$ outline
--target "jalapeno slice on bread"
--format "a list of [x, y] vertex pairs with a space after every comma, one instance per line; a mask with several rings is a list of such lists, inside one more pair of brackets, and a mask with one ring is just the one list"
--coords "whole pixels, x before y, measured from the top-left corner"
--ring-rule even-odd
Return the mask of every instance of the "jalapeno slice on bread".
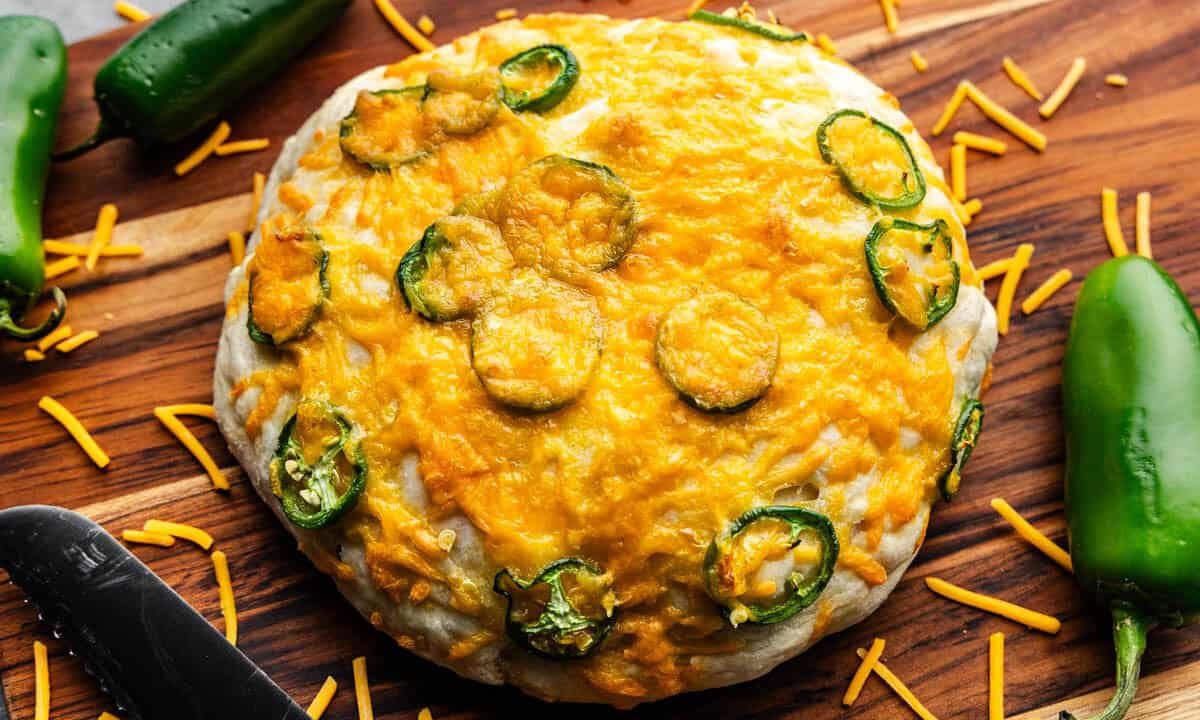
[[962, 473], [976, 445], [983, 426], [984, 414], [984, 406], [976, 399], [967, 399], [964, 403], [957, 421], [950, 449], [951, 466], [939, 479], [938, 485], [940, 493], [944, 500], [949, 501], [956, 495], [960, 486]]
[[561, 280], [576, 281], [589, 274], [614, 267], [633, 245], [637, 232], [637, 204], [631, 190], [606, 166], [558, 155], [551, 155], [535, 162], [511, 178], [500, 195], [497, 208], [498, 223], [518, 265], [542, 267]]
[[568, 48], [555, 44], [547, 44], [530, 48], [508, 59], [500, 65], [499, 71], [503, 85], [503, 98], [506, 105], [515, 112], [530, 111], [540, 113], [547, 112], [563, 101], [576, 84], [580, 71], [578, 60]]
[[429, 155], [433, 146], [433, 140], [428, 132], [423, 105], [427, 87], [423, 85], [404, 88], [359, 92], [353, 110], [340, 124], [339, 143], [343, 152], [372, 170], [385, 171], [417, 161]]
[[693, 12], [688, 16], [689, 19], [715, 25], [730, 27], [764, 37], [768, 39], [783, 42], [806, 42], [809, 38], [805, 32], [793, 32], [782, 26], [764, 23], [754, 20], [746, 19], [734, 14], [721, 14], [701, 9]]
[[[703, 567], [705, 586], [709, 595], [722, 609], [730, 623], [735, 627], [743, 623], [772, 624], [787, 620], [811, 605], [820, 597], [833, 575], [840, 548], [834, 526], [826, 515], [798, 506], [777, 505], [761, 507], [748, 511], [731, 524], [727, 530], [712, 541], [706, 554]], [[770, 579], [768, 563], [776, 566], [789, 555], [793, 569], [781, 578]], [[811, 546], [805, 539], [811, 539], [817, 547], [816, 558], [811, 557]]]
[[422, 110], [433, 129], [451, 135], [471, 135], [488, 126], [496, 116], [501, 106], [501, 82], [495, 70], [461, 75], [442, 70], [434, 70], [427, 78], [425, 94], [422, 103]]
[[953, 256], [953, 249], [947, 224], [942, 219], [923, 225], [896, 218], [886, 218], [876, 223], [867, 238], [865, 245], [866, 262], [879, 298], [887, 309], [918, 330], [927, 330], [943, 319], [955, 307], [960, 284], [960, 269]]
[[484, 388], [493, 399], [507, 406], [530, 411], [549, 411], [568, 404], [585, 390], [598, 364], [603, 344], [603, 329], [598, 307], [594, 298], [575, 288], [555, 280], [542, 278], [526, 269], [486, 302], [473, 319], [471, 334], [471, 363]]
[[311, 329], [330, 290], [326, 274], [328, 256], [317, 231], [289, 228], [267, 233], [261, 240], [249, 265], [247, 330], [252, 340], [261, 344], [280, 346], [301, 338]]
[[366, 485], [367, 465], [360, 443], [352, 438], [353, 426], [343, 413], [326, 402], [302, 399], [293, 415], [283, 426], [270, 467], [272, 487], [288, 520], [298, 526], [308, 529], [319, 529], [333, 523], [355, 506]]
[[926, 194], [926, 182], [908, 142], [901, 133], [889, 125], [858, 110], [844, 109], [833, 113], [822, 122], [817, 131], [818, 149], [823, 160], [835, 168], [849, 192], [864, 202], [889, 210], [901, 210], [913, 208], [922, 202]]
[[507, 599], [506, 629], [510, 637], [519, 645], [536, 654], [553, 659], [585, 658], [598, 647], [614, 624], [615, 598], [611, 589], [612, 579], [593, 563], [579, 558], [569, 557], [560, 559], [546, 566], [532, 579], [524, 581], [507, 568], [495, 575], [493, 590]]
[[779, 361], [779, 336], [777, 330], [758, 309], [735, 295], [722, 291], [707, 291], [673, 306], [660, 323], [657, 332], [655, 352], [658, 367], [668, 381], [688, 403], [703, 411], [737, 412], [750, 406], [766, 393], [773, 379]]
[[402, 258], [397, 271], [397, 282], [409, 307], [425, 318], [437, 322], [452, 320], [470, 315], [501, 281], [510, 275], [513, 265], [512, 258], [497, 226], [486, 220], [467, 215], [452, 215], [439, 220], [428, 227], [422, 237]]

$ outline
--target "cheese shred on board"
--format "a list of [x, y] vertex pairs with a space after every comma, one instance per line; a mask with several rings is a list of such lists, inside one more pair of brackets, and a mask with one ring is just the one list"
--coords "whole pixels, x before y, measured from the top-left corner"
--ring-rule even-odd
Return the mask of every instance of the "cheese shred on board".
[[896, 4], [895, 0], [879, 0], [884, 17], [886, 27], [889, 33], [894, 34], [898, 31], [899, 23], [899, 19], [896, 10]]
[[[903, 682], [880, 661], [875, 661], [872, 670], [923, 720], [938, 720], [935, 716], [922, 704]], [[860, 648], [856, 652], [860, 658], [866, 658], [867, 652]]]
[[424, 35], [429, 36], [435, 32], [436, 28], [434, 21], [427, 15], [422, 15], [418, 18], [417, 27]]
[[953, 139], [954, 143], [963, 145], [968, 148], [977, 150], [999, 156], [1005, 155], [1007, 148], [1007, 144], [1003, 141], [993, 138], [963, 131], [955, 132]]
[[1128, 84], [1128, 78], [1123, 74], [1110, 74], [1105, 77], [1106, 84], [1115, 87], [1126, 87]]
[[151, 519], [144, 524], [143, 530], [150, 533], [155, 533], [190, 541], [207, 551], [213, 546], [213, 540], [210, 534], [194, 526], [185, 524]]
[[1120, 224], [1118, 210], [1118, 195], [1116, 190], [1111, 188], [1103, 188], [1101, 197], [1102, 203], [1102, 219], [1106, 240], [1114, 257], [1120, 257], [1128, 255], [1128, 248]]
[[41, 641], [35, 641], [33, 646], [34, 652], [35, 678], [35, 699], [34, 720], [49, 720], [50, 694], [50, 681], [47, 648]]
[[1034, 245], [1026, 243], [1019, 246], [1006, 272], [998, 297], [996, 306], [998, 331], [1002, 335], [1006, 335], [1008, 331], [1013, 301], [1023, 273], [1028, 266], [1034, 251]]
[[211, 556], [218, 585], [220, 606], [225, 622], [225, 635], [230, 644], [237, 646], [238, 632], [238, 621], [230, 574], [226, 555], [221, 551], [217, 550], [212, 552]]
[[495, 11], [495, 18], [500, 21], [508, 20], [517, 17], [518, 13], [516, 9], [512, 8], [506, 8]]
[[1003, 633], [994, 633], [989, 638], [989, 709], [988, 720], [1005, 720], [1004, 709], [1004, 657], [1005, 637]]
[[914, 67], [917, 71], [922, 73], [926, 72], [929, 66], [927, 61], [918, 50], [913, 50], [910, 54], [911, 61]]
[[852, 678], [842, 700], [843, 707], [851, 707], [859, 696], [873, 668], [882, 655], [886, 644], [884, 640], [876, 638]]
[[832, 55], [837, 55], [837, 49], [836, 45], [830, 36], [825, 33], [819, 33], [816, 38], [816, 42], [819, 47], [826, 52]]
[[1005, 500], [1001, 498], [993, 498], [991, 502], [991, 507], [1014, 528], [1018, 535], [1027, 541], [1044, 554], [1069, 572], [1073, 572], [1073, 566], [1070, 554], [1035, 528]]
[[418, 712], [417, 720], [434, 720], [432, 713], [428, 708], [423, 708]]
[[1047, 141], [1046, 136], [1029, 125], [995, 102], [970, 81], [964, 81], [966, 97], [976, 104], [987, 117], [1000, 126], [1041, 153], [1046, 149]]
[[99, 211], [92, 242], [89, 249], [85, 264], [89, 271], [94, 270], [100, 256], [102, 249], [111, 243], [113, 230], [118, 218], [118, 210], [116, 206], [110, 203], [105, 203]]
[[1013, 261], [1013, 258], [1007, 258], [989, 263], [980, 268], [978, 268], [976, 272], [980, 279], [984, 281], [1006, 274]]
[[1074, 276], [1070, 269], [1065, 268], [1059, 270], [1027, 297], [1020, 307], [1024, 315], [1030, 315], [1059, 290], [1070, 282]]
[[69, 353], [73, 351], [84, 344], [96, 339], [99, 337], [99, 333], [93, 330], [87, 330], [74, 335], [58, 344], [55, 349], [64, 354]]
[[258, 151], [266, 149], [270, 146], [270, 140], [267, 138], [257, 138], [224, 143], [216, 147], [214, 151], [216, 155], [221, 156]]
[[951, 182], [954, 195], [959, 202], [965, 202], [967, 194], [966, 163], [966, 145], [954, 144], [951, 149]]
[[[58, 240], [43, 240], [43, 250], [49, 254], [86, 257], [90, 250], [89, 246]], [[100, 249], [99, 257], [141, 256], [144, 251], [142, 247], [137, 245], [108, 245]]]
[[934, 577], [926, 577], [926, 583], [930, 590], [950, 600], [1012, 620], [1033, 629], [1052, 634], [1057, 634], [1061, 628], [1061, 623], [1057, 618], [1038, 612], [992, 597], [967, 590]]
[[229, 490], [228, 482], [210, 455], [189, 430], [177, 419], [176, 414], [195, 415], [210, 418], [214, 417], [211, 406], [197, 405], [155, 407], [154, 414], [167, 429], [188, 449], [203, 467], [211, 479], [214, 487], [218, 490]]
[[327, 677], [319, 691], [312, 701], [307, 709], [308, 716], [314, 720], [318, 720], [322, 717], [332, 700], [338, 688], [337, 682], [331, 677]]
[[125, 542], [154, 545], [162, 547], [172, 547], [175, 543], [175, 538], [170, 535], [158, 532], [132, 529], [129, 529], [122, 532], [122, 538]]
[[77, 256], [71, 255], [51, 262], [46, 265], [44, 271], [44, 276], [46, 280], [56, 278], [79, 268], [82, 264]]
[[75, 441], [98, 467], [105, 468], [110, 462], [110, 458], [100, 447], [76, 417], [65, 407], [49, 396], [43, 396], [38, 403], [38, 407], [50, 415], [63, 426]]
[[1147, 192], [1142, 192], [1137, 195], [1136, 202], [1135, 238], [1137, 253], [1147, 258], [1153, 258], [1150, 235], [1150, 220], [1151, 194]]
[[1006, 56], [1002, 62], [1003, 69], [1013, 83], [1030, 95], [1034, 99], [1040, 102], [1044, 99], [1043, 95], [1036, 87], [1027, 75], [1011, 58]]
[[967, 82], [962, 80], [956, 88], [952, 96], [939, 119], [932, 130], [932, 135], [937, 136], [946, 129], [958, 111], [967, 96]]
[[140, 22], [150, 18], [151, 14], [145, 10], [123, 0], [120, 0], [114, 4], [114, 11], [121, 17], [131, 22]]
[[228, 234], [227, 239], [232, 261], [235, 266], [239, 265], [243, 262], [245, 253], [245, 238], [242, 232], [233, 231]]
[[352, 664], [358, 715], [358, 720], [374, 720], [367, 670], [366, 658], [361, 656], [354, 659]]
[[1040, 115], [1044, 118], [1049, 119], [1065, 101], [1078, 83], [1086, 69], [1087, 64], [1085, 58], [1079, 57], [1074, 60], [1070, 69], [1053, 93], [1039, 109]]
[[116, 716], [107, 712], [102, 712], [98, 719], [99, 720], [121, 720]]
[[419, 52], [428, 52], [435, 49], [434, 44], [412, 26], [410, 22], [397, 10], [390, 0], [375, 0], [375, 4], [378, 10], [393, 28]]
[[73, 331], [70, 325], [62, 325], [57, 329], [38, 341], [37, 346], [38, 351], [44, 353], [57, 344], [62, 341], [73, 335]]
[[33, 348], [28, 348], [23, 351], [23, 357], [26, 362], [38, 362], [45, 359], [45, 354]]
[[174, 171], [177, 176], [183, 176], [205, 161], [218, 147], [226, 141], [231, 133], [231, 128], [227, 122], [222, 121], [208, 138], [186, 158], [174, 167]]
[[972, 218], [980, 212], [982, 211], [983, 205], [982, 201], [978, 198], [974, 198], [964, 203], [963, 208]]

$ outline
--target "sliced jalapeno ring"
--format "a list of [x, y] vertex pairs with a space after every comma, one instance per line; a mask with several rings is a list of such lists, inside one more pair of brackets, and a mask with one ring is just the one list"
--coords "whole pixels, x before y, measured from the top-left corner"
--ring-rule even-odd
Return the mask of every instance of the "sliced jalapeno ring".
[[701, 9], [695, 11], [689, 15], [689, 19], [716, 25], [731, 27], [752, 33], [772, 40], [784, 42], [808, 42], [809, 36], [804, 32], [793, 32], [784, 27], [741, 18], [736, 15], [725, 15]]
[[434, 145], [427, 128], [423, 105], [427, 87], [422, 85], [404, 88], [359, 92], [353, 110], [340, 123], [339, 143], [343, 152], [374, 171], [384, 171], [417, 161], [429, 155]]
[[613, 626], [615, 615], [615, 600], [611, 588], [611, 578], [590, 561], [568, 556], [545, 566], [532, 580], [524, 581], [505, 568], [495, 576], [493, 590], [507, 599], [506, 630], [515, 642], [533, 653], [553, 659], [569, 659], [585, 657], [595, 651]]
[[943, 500], [950, 501], [957, 493], [961, 483], [961, 475], [977, 443], [982, 429], [985, 411], [983, 405], [977, 400], [968, 398], [964, 403], [957, 422], [950, 449], [951, 467], [939, 478], [938, 487]]
[[558, 155], [551, 155], [534, 162], [509, 180], [500, 196], [497, 209], [498, 223], [518, 265], [543, 267], [559, 279], [577, 283], [588, 275], [615, 266], [632, 246], [638, 231], [637, 203], [630, 189], [606, 166]]
[[426, 90], [422, 103], [422, 109], [432, 127], [450, 135], [471, 135], [487, 127], [498, 114], [501, 104], [502, 87], [497, 71], [486, 71], [464, 75], [459, 75], [443, 70], [435, 70], [427, 77]]
[[[913, 208], [922, 202], [926, 194], [926, 182], [908, 142], [900, 132], [885, 123], [858, 110], [844, 109], [833, 113], [822, 122], [817, 131], [817, 143], [822, 159], [835, 167], [848, 191], [863, 201], [887, 210], [900, 210]], [[881, 154], [890, 152], [893, 157], [880, 161]], [[881, 163], [888, 164], [888, 168], [880, 168]]]
[[[706, 589], [711, 598], [720, 606], [733, 627], [743, 623], [770, 624], [785, 621], [813, 604], [825, 589], [833, 575], [840, 548], [835, 528], [830, 520], [823, 514], [798, 506], [765, 506], [749, 510], [729, 526], [727, 531], [713, 540], [706, 554], [703, 570]], [[800, 545], [806, 532], [812, 532], [821, 547], [816, 569], [808, 575], [799, 571], [790, 572], [782, 588], [777, 588], [774, 596], [766, 603], [744, 602], [741, 598], [749, 593], [758, 594], [758, 587], [750, 588], [747, 576], [754, 573], [764, 558], [760, 553], [770, 547], [784, 553]], [[752, 547], [740, 543], [745, 533], [753, 532], [756, 527], [770, 534], [765, 538], [774, 544], [755, 542]], [[773, 527], [770, 523], [781, 523], [783, 527]]]
[[688, 403], [701, 410], [731, 413], [746, 409], [755, 403], [770, 387], [778, 364], [779, 352], [779, 334], [761, 311], [735, 295], [724, 292], [706, 292], [678, 304], [670, 310], [659, 324], [655, 345], [656, 362], [663, 375]]
[[927, 330], [943, 319], [955, 307], [960, 283], [960, 269], [954, 258], [948, 225], [940, 219], [925, 226], [896, 218], [885, 218], [875, 224], [868, 236], [865, 245], [866, 262], [879, 298], [886, 308], [918, 330]]
[[451, 211], [451, 215], [458, 216], [462, 215], [471, 216], [495, 222], [497, 204], [502, 190], [498, 188], [463, 197]]
[[543, 113], [557, 106], [571, 91], [578, 80], [580, 69], [576, 56], [565, 46], [554, 44], [545, 44], [528, 49], [503, 62], [499, 67], [503, 88], [503, 99], [506, 105], [515, 112], [529, 111]]
[[352, 440], [353, 426], [342, 412], [322, 401], [302, 400], [281, 431], [270, 469], [273, 491], [278, 498], [285, 515], [293, 524], [308, 529], [318, 529], [332, 524], [355, 506], [366, 485], [367, 465], [360, 443]]
[[503, 279], [508, 277], [513, 266], [512, 258], [497, 226], [489, 221], [467, 215], [452, 215], [439, 220], [428, 227], [421, 240], [414, 244], [401, 260], [396, 273], [396, 280], [409, 307], [425, 318], [435, 322], [452, 320], [470, 315]]
[[262, 238], [249, 265], [247, 331], [252, 340], [261, 344], [280, 346], [298, 339], [307, 334], [318, 317], [322, 306], [331, 291], [327, 277], [328, 253], [324, 250], [320, 234], [314, 231], [294, 228], [275, 231]]

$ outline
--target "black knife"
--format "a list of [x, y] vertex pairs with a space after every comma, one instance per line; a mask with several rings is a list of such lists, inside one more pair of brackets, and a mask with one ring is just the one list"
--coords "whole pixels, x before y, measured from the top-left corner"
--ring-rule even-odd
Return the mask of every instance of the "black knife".
[[85, 668], [99, 680], [102, 689], [112, 697], [127, 720], [305, 720], [309, 717], [264, 672], [238, 650], [202, 616], [101, 527], [80, 514], [62, 508], [45, 506], [22, 506], [0, 511], [0, 564], [35, 603], [43, 619], [85, 660]]

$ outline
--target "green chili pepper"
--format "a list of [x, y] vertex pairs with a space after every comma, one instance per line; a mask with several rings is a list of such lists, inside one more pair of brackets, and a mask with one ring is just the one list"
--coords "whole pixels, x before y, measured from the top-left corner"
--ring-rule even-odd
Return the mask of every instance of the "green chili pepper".
[[100, 125], [93, 135], [77, 147], [55, 155], [58, 160], [73, 158], [117, 137], [130, 137], [146, 147], [184, 140], [218, 118], [251, 89], [275, 74], [344, 12], [351, 0], [188, 0], [155, 21], [112, 56], [99, 71], [94, 82], [94, 95], [100, 111]]
[[17, 324], [40, 296], [44, 282], [44, 256], [42, 248], [42, 209], [51, 149], [66, 80], [67, 59], [62, 37], [54, 24], [38, 17], [0, 17], [0, 106], [0, 332], [19, 340], [27, 341], [39, 339], [57, 327], [66, 311], [66, 299], [58, 288], [51, 289], [57, 307], [42, 324], [31, 329]]
[[1066, 452], [1066, 510], [1073, 566], [1084, 595], [1111, 612], [1116, 653], [1116, 695], [1096, 720], [1120, 720], [1129, 708], [1135, 695], [1147, 633], [1156, 626], [1177, 627], [1200, 616], [1200, 324], [1186, 296], [1166, 273], [1150, 260], [1133, 255], [1108, 261], [1089, 274], [1077, 298], [1064, 360], [1063, 387]]
[[496, 575], [493, 590], [507, 599], [506, 628], [511, 638], [521, 646], [536, 654], [555, 659], [568, 659], [585, 657], [594, 651], [613, 627], [615, 614], [610, 578], [591, 562], [579, 558], [570, 557], [557, 560], [543, 568], [532, 580], [523, 581], [506, 568]]
[[367, 463], [360, 443], [351, 441], [353, 426], [341, 412], [324, 402], [304, 399], [282, 429], [270, 468], [273, 490], [279, 499], [285, 514], [292, 523], [307, 529], [317, 529], [330, 525], [355, 506], [366, 485]]
[[[902, 210], [914, 208], [923, 201], [927, 191], [926, 182], [908, 142], [901, 133], [889, 125], [858, 110], [843, 109], [833, 113], [818, 126], [817, 133], [818, 148], [823, 160], [835, 167], [848, 191], [863, 201], [888, 210]], [[869, 119], [872, 127], [897, 144], [901, 150], [907, 165], [900, 178], [901, 191], [898, 195], [887, 196], [873, 190], [868, 185], [869, 178], [863, 174], [873, 172], [869, 167], [861, 171], [851, 163], [850, 159], [839, 154], [839, 150], [829, 136], [830, 131], [837, 122], [847, 118]]]
[[938, 487], [944, 501], [950, 501], [957, 493], [961, 483], [961, 475], [976, 445], [983, 426], [984, 414], [984, 406], [977, 400], [969, 397], [964, 403], [957, 421], [951, 445], [951, 468], [939, 478]]
[[726, 15], [704, 10], [697, 10], [689, 15], [689, 19], [713, 24], [737, 28], [772, 40], [786, 42], [807, 42], [809, 38], [806, 32], [792, 32], [782, 27], [754, 21], [745, 20], [735, 15]]
[[[567, 48], [561, 45], [549, 44], [530, 48], [506, 60], [498, 67], [503, 83], [503, 100], [510, 109], [517, 112], [530, 111], [544, 113], [556, 106], [571, 92], [579, 77], [580, 69], [576, 56]], [[530, 76], [537, 78], [537, 70], [544, 67], [556, 68], [557, 72], [552, 80], [539, 89], [527, 87], [517, 88], [513, 86], [528, 85]]]
[[[705, 557], [703, 569], [707, 592], [735, 626], [741, 623], [772, 624], [787, 620], [811, 605], [817, 600], [832, 578], [840, 547], [835, 528], [829, 518], [817, 512], [799, 506], [765, 506], [752, 509], [736, 520], [725, 533], [712, 541]], [[742, 603], [735, 594], [738, 581], [734, 543], [739, 535], [758, 523], [771, 520], [781, 521], [788, 526], [787, 549], [793, 548], [800, 544], [806, 531], [814, 532], [821, 547], [821, 559], [810, 578], [799, 572], [791, 573], [781, 595], [768, 604]], [[740, 612], [741, 620], [737, 619], [734, 612]]]

